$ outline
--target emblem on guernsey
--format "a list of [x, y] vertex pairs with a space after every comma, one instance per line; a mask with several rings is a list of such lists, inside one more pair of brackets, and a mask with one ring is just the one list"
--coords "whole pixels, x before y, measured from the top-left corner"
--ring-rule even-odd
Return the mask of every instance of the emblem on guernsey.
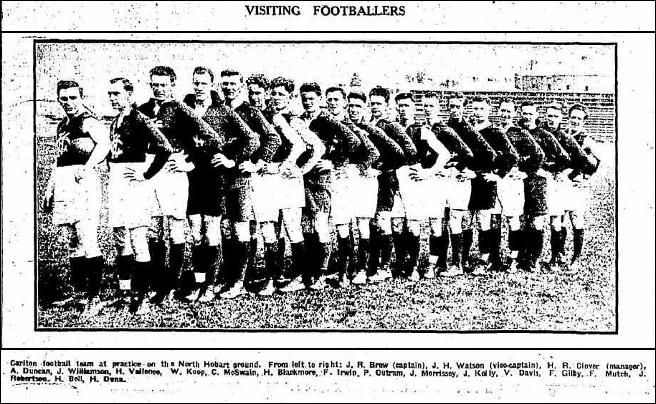
[[66, 153], [71, 143], [70, 141], [69, 134], [68, 132], [63, 132], [58, 135], [58, 136], [56, 144], [58, 156], [62, 156], [65, 152]]

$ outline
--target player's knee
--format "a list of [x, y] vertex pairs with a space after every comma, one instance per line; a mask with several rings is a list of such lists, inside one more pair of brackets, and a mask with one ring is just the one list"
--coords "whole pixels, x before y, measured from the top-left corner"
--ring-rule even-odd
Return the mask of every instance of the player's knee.
[[303, 232], [301, 227], [300, 224], [298, 225], [288, 226], [287, 229], [287, 235], [289, 239], [292, 244], [298, 243], [304, 241]]
[[586, 225], [583, 213], [579, 212], [572, 212], [570, 216], [571, 216], [572, 226], [575, 229], [585, 229]]
[[131, 255], [133, 252], [131, 247], [130, 236], [130, 231], [123, 227], [119, 228], [113, 228], [114, 243], [118, 255]]
[[520, 218], [517, 216], [513, 216], [511, 217], [507, 217], [509, 229], [513, 231], [515, 231], [520, 230], [521, 226]]
[[442, 218], [431, 218], [429, 221], [430, 232], [432, 236], [436, 237], [440, 237], [442, 234]]
[[205, 235], [208, 245], [213, 247], [219, 245], [220, 243], [222, 232], [221, 226], [221, 222], [220, 218], [216, 217], [210, 217], [212, 218], [206, 221], [205, 231]]
[[400, 218], [392, 218], [391, 223], [391, 229], [393, 233], [399, 233], [403, 232], [404, 224], [404, 219]]
[[250, 223], [248, 222], [235, 222], [234, 225], [234, 233], [238, 241], [243, 242], [247, 242], [251, 240]]
[[532, 227], [537, 230], [543, 230], [545, 226], [545, 218], [544, 216], [540, 216], [532, 219], [531, 220], [531, 227]]
[[358, 227], [359, 234], [361, 239], [369, 239], [370, 237], [370, 225], [371, 221], [368, 219], [358, 219], [357, 225]]
[[348, 224], [341, 224], [336, 226], [336, 230], [339, 238], [345, 238], [349, 237], [350, 230]]
[[262, 235], [265, 243], [272, 243], [276, 242], [276, 238], [277, 239], [274, 225], [271, 221], [266, 223], [262, 224], [261, 229]]
[[148, 237], [152, 239], [163, 239], [163, 217], [159, 216], [155, 216], [151, 218], [151, 222], [148, 230]]
[[184, 220], [172, 219], [170, 225], [170, 239], [172, 244], [180, 244], [185, 243], [185, 224]]

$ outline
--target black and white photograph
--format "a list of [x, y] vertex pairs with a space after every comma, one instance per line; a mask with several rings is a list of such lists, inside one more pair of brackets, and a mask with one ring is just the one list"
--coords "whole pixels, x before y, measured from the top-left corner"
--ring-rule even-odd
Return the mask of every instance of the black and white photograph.
[[218, 38], [201, 40], [36, 40], [34, 45], [36, 330], [96, 329], [111, 330], [262, 330], [617, 333], [617, 299], [616, 44], [606, 43], [455, 41], [231, 41]]

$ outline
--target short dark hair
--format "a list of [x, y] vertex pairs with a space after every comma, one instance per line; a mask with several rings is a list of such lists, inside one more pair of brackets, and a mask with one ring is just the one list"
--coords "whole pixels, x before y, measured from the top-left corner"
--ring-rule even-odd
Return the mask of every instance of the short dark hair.
[[439, 99], [440, 97], [438, 93], [438, 92], [430, 90], [424, 93], [424, 99], [427, 98], [432, 98]]
[[461, 92], [457, 91], [459, 92], [452, 93], [448, 96], [447, 100], [456, 99], [462, 99], [463, 101], [463, 106], [467, 106], [469, 101], [465, 95]]
[[512, 98], [508, 97], [502, 97], [499, 102], [499, 106], [504, 103], [513, 103], [511, 104], [515, 105], [515, 102]]
[[387, 89], [381, 86], [376, 86], [370, 90], [369, 95], [370, 100], [372, 96], [380, 96], [384, 98], [386, 103], [388, 103], [390, 99], [390, 91]]
[[367, 101], [367, 97], [365, 93], [360, 91], [353, 91], [348, 94], [347, 99], [358, 99], [364, 102], [365, 104]]
[[483, 102], [487, 104], [488, 106], [492, 104], [491, 103], [488, 97], [477, 95], [478, 96], [474, 96], [471, 100], [471, 102]]
[[194, 68], [193, 75], [197, 75], [208, 74], [210, 77], [212, 84], [214, 81], [214, 74], [211, 69], [206, 67], [200, 66]]
[[533, 101], [529, 100], [525, 100], [520, 104], [520, 108], [527, 107], [535, 107], [536, 105]]
[[81, 97], [83, 97], [83, 90], [80, 86], [76, 81], [68, 80], [59, 80], [57, 84], [57, 95], [59, 95], [60, 91], [64, 89], [73, 88], [77, 88]]
[[413, 98], [411, 93], [409, 92], [400, 92], [394, 98], [397, 103], [401, 100], [405, 99], [409, 99], [413, 102]]
[[220, 76], [223, 77], [229, 77], [236, 76], [240, 76], [240, 81], [243, 82], [243, 77], [241, 77], [241, 73], [240, 73], [237, 71], [229, 69], [222, 70]]
[[326, 89], [325, 93], [326, 95], [332, 92], [339, 92], [341, 93], [343, 98], [346, 99], [346, 93], [344, 89], [340, 87], [336, 87], [334, 86]]
[[123, 86], [124, 90], [128, 92], [133, 92], [134, 88], [134, 87], [130, 80], [127, 79], [122, 77], [118, 77], [110, 80], [110, 84], [114, 84], [118, 82], [120, 82]]
[[254, 84], [266, 90], [267, 89], [269, 88], [269, 83], [265, 76], [262, 74], [252, 74], [247, 78], [246, 83], [247, 85]]
[[149, 75], [151, 78], [153, 75], [162, 76], [167, 76], [170, 78], [171, 84], [175, 82], [177, 77], [174, 71], [171, 67], [165, 66], [156, 66], [150, 70]]
[[308, 82], [310, 83], [306, 83], [302, 84], [299, 90], [299, 93], [312, 92], [316, 93], [317, 95], [321, 96], [322, 92], [321, 87], [315, 82]]
[[584, 117], [585, 118], [587, 119], [589, 112], [588, 108], [584, 105], [580, 103], [576, 103], [571, 106], [570, 107], [568, 111], [568, 115], [571, 115], [572, 111], [577, 110], [581, 111], [585, 114]]
[[282, 87], [290, 94], [294, 92], [295, 86], [293, 81], [289, 79], [282, 77], [277, 77], [273, 79], [269, 85], [269, 88], [272, 90], [277, 87]]

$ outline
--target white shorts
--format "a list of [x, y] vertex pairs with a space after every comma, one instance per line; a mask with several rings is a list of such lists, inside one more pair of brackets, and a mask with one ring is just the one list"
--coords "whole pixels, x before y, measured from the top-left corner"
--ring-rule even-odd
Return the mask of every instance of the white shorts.
[[331, 210], [330, 214], [333, 224], [337, 225], [350, 223], [355, 216], [355, 206], [353, 202], [352, 191], [353, 178], [356, 174], [356, 169], [352, 164], [345, 167], [332, 170], [332, 183]]
[[471, 180], [468, 179], [464, 180], [458, 180], [454, 178], [445, 178], [444, 183], [446, 206], [453, 210], [468, 210], [471, 196]]
[[187, 173], [183, 172], [170, 172], [162, 170], [147, 182], [150, 183], [151, 190], [151, 216], [170, 216], [181, 220], [186, 218], [186, 214], [189, 191], [189, 183]]
[[148, 226], [150, 222], [151, 216], [150, 205], [152, 192], [152, 185], [145, 181], [131, 181], [123, 177], [128, 168], [130, 168], [142, 173], [150, 164], [143, 162], [137, 162], [135, 163], [109, 163], [108, 199], [109, 217], [109, 225], [114, 228], [119, 227], [124, 227], [130, 229], [142, 226]]
[[279, 174], [275, 174], [253, 174], [252, 179], [253, 194], [252, 192], [253, 209], [255, 220], [259, 222], [276, 221], [279, 219], [279, 211], [286, 207], [287, 203], [289, 188], [288, 181]]
[[399, 186], [401, 198], [405, 209], [405, 218], [413, 220], [419, 220], [426, 219], [430, 217], [440, 217], [444, 215], [445, 199], [444, 189], [445, 185], [443, 179], [433, 176], [425, 180], [417, 181], [411, 179], [409, 175], [411, 167], [405, 166], [397, 169], [397, 177], [399, 181]]
[[520, 178], [509, 178], [505, 177], [497, 182], [497, 203], [491, 214], [502, 214], [507, 217], [517, 217], [523, 214], [524, 208], [524, 180]]
[[85, 175], [78, 183], [75, 179], [75, 173], [82, 165], [72, 165], [74, 166], [55, 167], [52, 174], [54, 176], [53, 181], [54, 188], [53, 225], [73, 224], [82, 221], [87, 220], [93, 223], [99, 223], [102, 196], [100, 180], [95, 170], [87, 170]]
[[568, 184], [572, 182], [559, 179], [554, 179], [551, 175], [547, 179], [547, 187], [546, 192], [547, 208], [550, 216], [559, 216], [564, 215], [565, 207], [568, 203], [568, 200], [571, 187]]
[[351, 186], [352, 193], [351, 196], [351, 202], [353, 203], [354, 215], [355, 217], [364, 218], [373, 218], [376, 212], [378, 196], [378, 179], [375, 177], [367, 177], [360, 174], [353, 176]]
[[564, 210], [573, 212], [584, 213], [586, 209], [586, 203], [587, 197], [589, 190], [585, 185], [581, 185], [575, 186], [573, 182], [570, 181], [566, 182], [567, 192], [566, 190], [568, 196], [565, 203]]

